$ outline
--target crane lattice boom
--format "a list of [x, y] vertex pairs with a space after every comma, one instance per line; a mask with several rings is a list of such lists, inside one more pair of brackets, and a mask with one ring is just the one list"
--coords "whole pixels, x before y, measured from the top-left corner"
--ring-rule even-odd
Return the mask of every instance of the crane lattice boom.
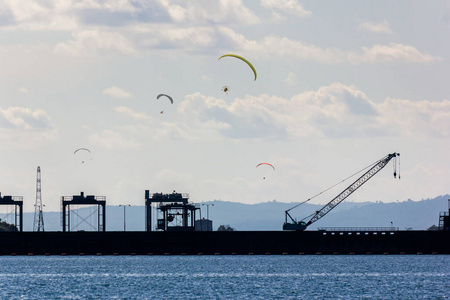
[[382, 159], [377, 163], [369, 170], [354, 182], [342, 192], [321, 209], [307, 222], [307, 226], [315, 222], [324, 216], [335, 207], [365, 183], [377, 173], [386, 166], [391, 159], [400, 154], [396, 153], [388, 155]]
[[[324, 216], [340, 203], [346, 199], [350, 195], [370, 179], [377, 173], [387, 165], [391, 159], [396, 157], [400, 155], [399, 153], [393, 153], [386, 156], [378, 161], [366, 172], [327, 204], [318, 211], [312, 215], [311, 219], [307, 222], [295, 222], [289, 214], [289, 212], [292, 208], [287, 210], [286, 212], [286, 221], [282, 229], [289, 230], [304, 230], [308, 226], [322, 218]], [[292, 223], [287, 223], [287, 216], [294, 222]], [[394, 165], [394, 177], [396, 177], [396, 168]], [[294, 208], [300, 205], [293, 206]]]

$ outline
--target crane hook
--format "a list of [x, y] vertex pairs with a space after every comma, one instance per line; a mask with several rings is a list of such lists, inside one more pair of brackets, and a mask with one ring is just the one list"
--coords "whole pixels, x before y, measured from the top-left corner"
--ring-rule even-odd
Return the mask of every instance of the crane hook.
[[400, 154], [396, 154], [398, 155], [394, 157], [393, 165], [393, 169], [394, 173], [393, 171], [394, 178], [397, 178], [397, 157], [398, 159], [398, 177], [400, 180]]

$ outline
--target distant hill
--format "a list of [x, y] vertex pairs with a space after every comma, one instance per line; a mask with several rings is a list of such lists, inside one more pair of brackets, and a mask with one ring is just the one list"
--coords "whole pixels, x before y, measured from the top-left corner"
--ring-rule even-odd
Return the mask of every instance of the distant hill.
[[[440, 211], [448, 211], [448, 201], [450, 195], [444, 195], [431, 199], [425, 199], [421, 201], [408, 201], [392, 203], [372, 202], [357, 203], [344, 201], [328, 214], [308, 228], [313, 230], [322, 227], [390, 227], [392, 222], [394, 227], [402, 229], [412, 228], [418, 230], [424, 230], [433, 225], [438, 225]], [[221, 225], [229, 225], [237, 230], [281, 230], [285, 215], [284, 211], [292, 207], [297, 203], [268, 202], [255, 204], [247, 204], [215, 200], [204, 204], [215, 204], [209, 207], [209, 214], [215, 230]], [[126, 208], [126, 230], [131, 231], [143, 231], [145, 227], [145, 211], [144, 206], [132, 206]], [[122, 231], [124, 224], [122, 207], [114, 206], [107, 206], [106, 211], [107, 221], [106, 230], [111, 231]], [[61, 212], [44, 212], [45, 231], [61, 231]], [[93, 230], [82, 219], [92, 220], [95, 213], [92, 208], [82, 208], [76, 211], [81, 217], [72, 217], [72, 224], [81, 223], [77, 230]], [[307, 203], [289, 212], [294, 217], [300, 219], [320, 209], [324, 205], [316, 205]], [[24, 231], [32, 231], [34, 213], [24, 213]], [[202, 206], [202, 217], [206, 217], [206, 208]], [[197, 218], [201, 216], [198, 212]]]
[[[392, 222], [394, 227], [398, 227], [401, 229], [411, 228], [420, 230], [428, 228], [433, 225], [437, 225], [439, 220], [439, 213], [442, 211], [448, 211], [448, 203], [449, 195], [445, 195], [416, 202], [411, 200], [403, 202], [394, 203], [370, 202], [359, 203], [351, 202], [342, 202], [333, 210], [317, 222], [312, 224], [308, 229], [317, 229], [317, 227], [390, 227]], [[238, 203], [231, 203], [220, 201], [214, 201], [214, 207], [210, 209], [210, 216], [214, 223], [214, 229], [223, 224], [227, 224], [239, 230], [281, 230], [284, 222], [285, 215], [284, 211], [296, 205], [292, 203], [269, 202], [250, 205]], [[309, 215], [323, 207], [323, 205], [304, 204], [295, 209], [290, 212], [291, 216], [299, 220]]]

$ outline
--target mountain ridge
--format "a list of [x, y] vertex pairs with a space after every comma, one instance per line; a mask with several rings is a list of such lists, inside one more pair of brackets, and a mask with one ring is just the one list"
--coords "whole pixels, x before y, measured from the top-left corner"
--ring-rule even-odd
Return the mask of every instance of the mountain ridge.
[[[438, 225], [440, 211], [448, 211], [448, 201], [450, 194], [416, 201], [409, 200], [401, 202], [384, 203], [380, 201], [374, 202], [343, 202], [318, 221], [309, 226], [307, 230], [315, 230], [319, 227], [388, 227], [392, 225], [402, 230], [407, 229], [424, 230], [433, 225]], [[272, 201], [253, 204], [216, 200], [202, 203], [209, 205], [209, 215], [215, 231], [220, 225], [229, 225], [237, 230], [281, 230], [285, 219], [285, 211], [299, 203], [289, 203]], [[143, 231], [145, 227], [145, 206], [131, 206], [126, 208], [126, 231]], [[106, 205], [106, 231], [124, 231], [123, 207]], [[46, 231], [61, 231], [61, 212], [44, 212], [44, 223]], [[306, 203], [290, 211], [291, 216], [299, 220], [320, 209], [323, 205]], [[24, 213], [24, 231], [33, 231], [34, 213]], [[76, 210], [80, 220], [92, 213], [92, 208], [83, 207]], [[201, 211], [197, 211], [196, 218], [206, 218], [206, 205], [200, 206]], [[93, 230], [86, 222], [80, 225], [74, 230]], [[77, 216], [73, 216], [72, 222], [77, 222]]]

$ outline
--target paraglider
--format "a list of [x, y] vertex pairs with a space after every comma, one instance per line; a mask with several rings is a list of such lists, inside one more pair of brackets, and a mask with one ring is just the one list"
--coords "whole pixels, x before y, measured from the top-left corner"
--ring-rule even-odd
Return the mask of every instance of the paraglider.
[[74, 155], [75, 154], [79, 151], [83, 151], [81, 150], [88, 151], [90, 154], [91, 152], [89, 149], [85, 148], [80, 148], [74, 151]]
[[164, 96], [168, 98], [173, 105], [173, 100], [171, 96], [164, 94], [159, 94], [157, 97], [158, 100], [161, 96]]
[[[158, 99], [163, 96], [167, 97], [170, 101], [171, 103], [172, 104], [173, 104], [173, 100], [172, 97], [166, 94], [160, 94], [157, 96], [157, 100]], [[160, 114], [164, 114], [164, 111], [161, 111]]]
[[[85, 148], [79, 148], [74, 151], [74, 155], [80, 156], [82, 160], [80, 161], [83, 163], [84, 163], [86, 159], [90, 156], [91, 152], [89, 149]], [[92, 159], [91, 157], [90, 159]]]
[[238, 55], [232, 54], [227, 54], [220, 56], [218, 60], [219, 60], [223, 57], [234, 57], [239, 59], [245, 62], [252, 70], [254, 74], [254, 80], [258, 79], [257, 78], [257, 74], [256, 70], [252, 64], [246, 59]]
[[[257, 168], [262, 165], [266, 165], [270, 166], [274, 171], [275, 169], [275, 168], [272, 164], [268, 163], [260, 163], [255, 167]], [[263, 178], [264, 179], [266, 179], [265, 175]]]
[[255, 167], [257, 168], [262, 165], [267, 165], [273, 168], [274, 171], [275, 169], [275, 168], [272, 164], [268, 163], [260, 163]]

